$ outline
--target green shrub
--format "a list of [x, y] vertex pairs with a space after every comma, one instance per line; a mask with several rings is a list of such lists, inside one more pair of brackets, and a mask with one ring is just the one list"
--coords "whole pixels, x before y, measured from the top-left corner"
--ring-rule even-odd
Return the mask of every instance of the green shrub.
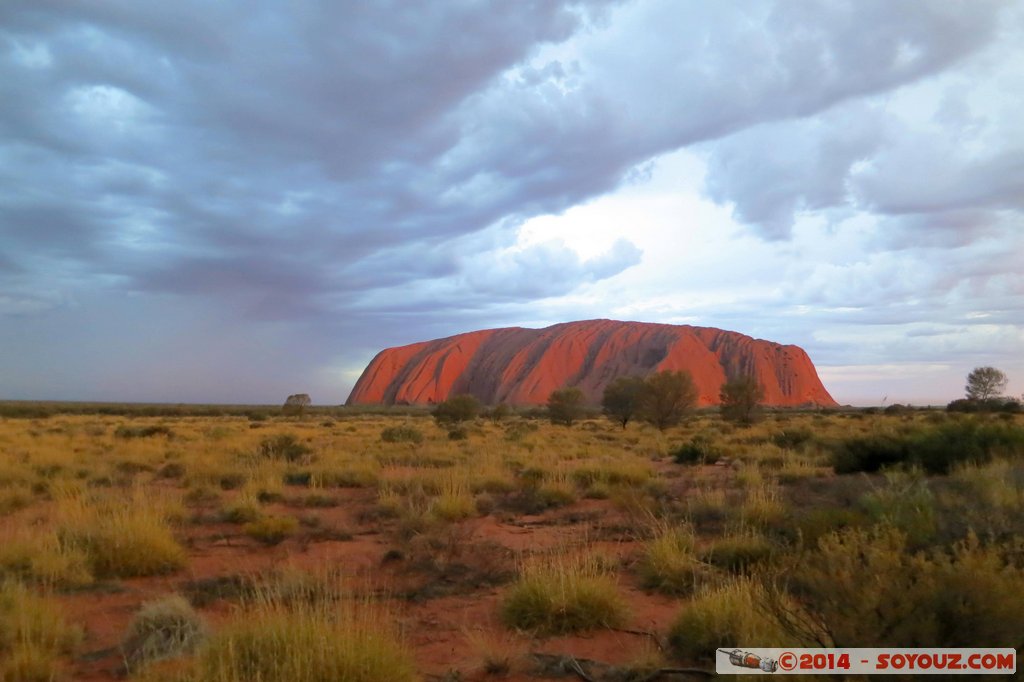
[[834, 508], [829, 507], [818, 509], [810, 509], [795, 516], [795, 526], [790, 534], [793, 541], [799, 537], [806, 546], [816, 547], [820, 538], [833, 532], [849, 528], [861, 527], [867, 524], [867, 520], [862, 513], [852, 509]]
[[493, 423], [497, 424], [509, 417], [511, 414], [511, 410], [508, 405], [503, 402], [499, 403], [489, 410], [487, 410], [485, 416]]
[[[868, 530], [852, 529], [824, 536], [817, 552], [807, 553], [788, 571], [789, 589], [812, 621], [823, 625], [822, 646], [851, 647], [893, 646], [898, 647], [949, 647], [992, 646], [996, 642], [1017, 642], [1024, 629], [1024, 609], [1020, 608], [1018, 595], [1024, 594], [1024, 568], [998, 546], [984, 546], [972, 535], [951, 550], [909, 551], [904, 532], [884, 526]], [[789, 621], [790, 630], [798, 631], [800, 624]]]
[[387, 427], [382, 430], [380, 437], [382, 441], [391, 443], [402, 442], [421, 443], [424, 438], [422, 433], [415, 427], [404, 425]]
[[446, 426], [456, 425], [476, 418], [480, 408], [480, 404], [474, 396], [466, 394], [461, 394], [452, 397], [438, 404], [432, 411], [432, 415], [439, 425]]
[[837, 473], [874, 472], [886, 467], [904, 463], [922, 467], [927, 473], [946, 474], [957, 464], [973, 462], [982, 463], [989, 461], [995, 453], [1002, 452], [1017, 456], [1024, 454], [1024, 429], [1014, 424], [993, 422], [973, 419], [964, 419], [935, 425], [900, 434], [880, 434], [844, 439], [833, 446], [833, 467]]
[[909, 445], [906, 440], [894, 435], [871, 435], [851, 438], [841, 441], [833, 448], [832, 461], [834, 470], [838, 475], [857, 472], [877, 472], [882, 468], [907, 461], [909, 457]]
[[688, 442], [681, 445], [670, 454], [676, 463], [689, 465], [696, 464], [712, 464], [718, 461], [722, 455], [711, 439], [703, 435], [699, 435], [694, 437]]
[[947, 474], [957, 464], [972, 462], [978, 463], [988, 462], [997, 451], [1016, 456], [1024, 455], [1024, 428], [1012, 424], [966, 419], [940, 425], [926, 432], [914, 442], [914, 463], [919, 464], [929, 473]]
[[569, 426], [584, 416], [585, 410], [585, 396], [582, 390], [577, 387], [566, 387], [552, 391], [548, 398], [547, 405], [548, 417], [552, 424], [558, 424]]

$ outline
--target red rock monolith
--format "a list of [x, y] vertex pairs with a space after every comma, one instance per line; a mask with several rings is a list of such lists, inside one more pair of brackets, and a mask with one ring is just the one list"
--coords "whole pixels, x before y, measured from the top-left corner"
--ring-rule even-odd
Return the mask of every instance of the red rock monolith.
[[545, 403], [552, 390], [565, 386], [579, 386], [593, 405], [599, 403], [606, 385], [619, 376], [643, 376], [662, 370], [689, 370], [699, 390], [698, 405], [717, 405], [720, 386], [729, 378], [753, 374], [764, 387], [766, 406], [833, 406], [837, 404], [824, 388], [809, 357], [801, 347], [752, 338], [736, 332], [694, 326], [600, 320], [561, 323], [543, 329], [505, 328], [476, 331], [384, 350], [377, 354], [358, 380], [345, 404], [426, 405], [438, 403], [455, 394], [469, 393], [485, 404], [536, 405]]

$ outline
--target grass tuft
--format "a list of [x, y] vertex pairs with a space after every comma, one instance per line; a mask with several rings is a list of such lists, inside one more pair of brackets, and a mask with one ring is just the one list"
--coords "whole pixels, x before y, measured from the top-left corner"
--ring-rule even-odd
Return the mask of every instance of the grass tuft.
[[7, 682], [30, 682], [55, 680], [61, 676], [61, 657], [70, 653], [77, 647], [82, 638], [81, 630], [64, 622], [56, 608], [47, 598], [35, 594], [22, 584], [8, 580], [0, 583], [0, 680]]
[[501, 603], [501, 618], [508, 627], [548, 634], [572, 633], [623, 625], [627, 611], [625, 602], [619, 594], [615, 581], [607, 568], [595, 557], [589, 555], [559, 554], [530, 558], [522, 565], [520, 579], [509, 589]]
[[673, 595], [687, 595], [692, 593], [703, 579], [707, 577], [709, 567], [698, 559], [694, 551], [695, 540], [692, 529], [688, 527], [676, 527], [664, 525], [657, 529], [655, 537], [646, 543], [638, 567], [641, 584], [646, 588]]

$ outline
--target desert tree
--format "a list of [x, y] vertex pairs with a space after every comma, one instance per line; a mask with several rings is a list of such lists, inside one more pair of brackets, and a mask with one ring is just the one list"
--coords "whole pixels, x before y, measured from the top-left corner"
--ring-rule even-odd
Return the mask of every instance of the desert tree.
[[645, 379], [638, 414], [643, 419], [662, 431], [679, 423], [682, 419], [696, 404], [698, 392], [691, 374], [687, 371], [670, 371], [666, 370], [650, 375]]
[[965, 389], [967, 398], [971, 400], [986, 401], [1000, 396], [1008, 383], [1008, 379], [1002, 371], [990, 366], [976, 368], [969, 373]]
[[603, 393], [602, 404], [603, 411], [607, 418], [614, 422], [620, 424], [624, 430], [628, 423], [635, 417], [640, 406], [640, 402], [645, 386], [644, 380], [640, 377], [619, 377], [607, 385]]
[[728, 381], [722, 385], [719, 394], [721, 415], [726, 420], [748, 425], [753, 423], [760, 417], [761, 409], [761, 404], [765, 396], [764, 388], [753, 375], [740, 376]]
[[451, 397], [437, 405], [432, 411], [432, 415], [439, 425], [452, 426], [475, 419], [479, 413], [480, 405], [474, 396], [467, 394], [460, 394]]
[[584, 410], [584, 393], [577, 387], [566, 387], [552, 391], [548, 398], [547, 405], [549, 419], [554, 424], [561, 424], [569, 426], [582, 417]]
[[291, 415], [303, 417], [307, 408], [311, 403], [311, 399], [309, 395], [304, 393], [294, 394], [288, 396], [282, 407], [282, 412], [286, 415]]

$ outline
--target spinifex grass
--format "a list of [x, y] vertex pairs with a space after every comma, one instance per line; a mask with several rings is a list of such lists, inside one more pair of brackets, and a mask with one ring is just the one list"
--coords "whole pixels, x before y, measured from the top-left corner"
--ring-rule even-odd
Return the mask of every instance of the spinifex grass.
[[763, 642], [765, 646], [776, 646], [786, 643], [778, 625], [766, 611], [768, 595], [760, 583], [750, 578], [734, 578], [719, 586], [701, 589], [697, 595], [685, 605], [669, 631], [669, 643], [674, 654], [685, 660], [713, 659], [716, 648], [734, 645], [739, 642]]
[[683, 595], [691, 594], [710, 571], [710, 567], [699, 560], [694, 551], [695, 541], [692, 528], [685, 526], [674, 526], [662, 523], [655, 528], [655, 536], [645, 544], [638, 567], [639, 576], [644, 587], [668, 594]]
[[351, 594], [336, 582], [332, 585], [325, 574], [322, 580], [313, 580], [297, 599], [292, 588], [264, 586], [258, 588], [237, 619], [225, 626], [199, 650], [191, 670], [177, 679], [193, 681], [245, 682], [403, 682], [415, 679], [414, 667], [390, 614], [369, 598]]
[[67, 625], [60, 616], [56, 608], [47, 598], [37, 595], [21, 584], [13, 581], [2, 581], [0, 585], [0, 680], [13, 682], [57, 679], [60, 671], [60, 658], [74, 649], [81, 640], [81, 631], [76, 627]]
[[626, 605], [609, 570], [594, 555], [573, 553], [534, 556], [527, 559], [520, 566], [520, 578], [507, 592], [501, 604], [501, 616], [504, 623], [509, 627], [549, 634], [566, 633], [621, 626], [627, 615]]
[[0, 577], [13, 576], [27, 582], [54, 589], [64, 589], [81, 587], [94, 582], [89, 566], [88, 556], [81, 549], [61, 541], [52, 529], [43, 530], [20, 528], [0, 535]]
[[444, 481], [440, 494], [430, 502], [429, 514], [435, 518], [446, 521], [459, 521], [476, 515], [476, 509], [475, 504], [466, 473], [452, 470]]
[[57, 533], [61, 543], [82, 550], [88, 558], [91, 570], [98, 577], [126, 577], [151, 575], [172, 572], [184, 566], [187, 558], [185, 551], [172, 534], [168, 519], [176, 512], [173, 504], [166, 504], [160, 498], [148, 497], [141, 490], [137, 490], [126, 499], [111, 497], [92, 499], [82, 493], [71, 493], [58, 500], [57, 517]]

